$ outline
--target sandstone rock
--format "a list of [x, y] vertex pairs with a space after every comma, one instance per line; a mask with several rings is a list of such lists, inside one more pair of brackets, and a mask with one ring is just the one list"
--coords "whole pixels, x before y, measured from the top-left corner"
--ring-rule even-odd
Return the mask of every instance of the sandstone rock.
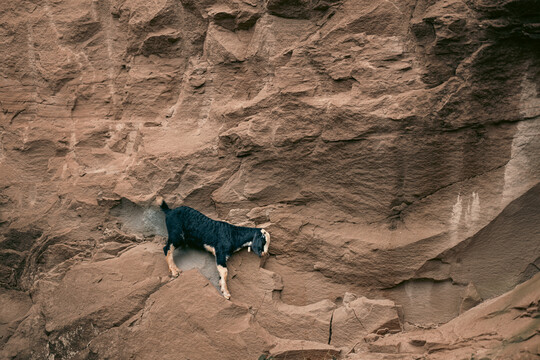
[[168, 283], [150, 297], [143, 311], [130, 321], [117, 328], [103, 334], [94, 340], [90, 347], [90, 352], [101, 358], [106, 357], [124, 358], [129, 356], [172, 358], [181, 354], [191, 359], [205, 359], [210, 357], [231, 358], [254, 358], [273, 347], [273, 339], [259, 326], [250, 320], [252, 316], [246, 307], [240, 306], [226, 300], [210, 285], [206, 279], [194, 269], [183, 273], [180, 277]]
[[[143, 307], [147, 297], [164, 283], [167, 278], [167, 268], [161, 256], [157, 257], [161, 250], [153, 244], [147, 243], [131, 249], [118, 258], [76, 265], [70, 268], [60, 282], [41, 280], [36, 286], [33, 297], [40, 305], [16, 329], [6, 345], [6, 353], [10, 356], [25, 356], [29, 351], [38, 354], [49, 353], [64, 357], [70, 357], [85, 349], [90, 340], [102, 332], [112, 327], [118, 326], [135, 314]], [[36, 337], [36, 341], [29, 341], [26, 336]], [[46, 338], [47, 349], [44, 348], [42, 338]]]
[[397, 342], [399, 343], [386, 344], [372, 343], [368, 345], [369, 350], [372, 352], [377, 353], [392, 354], [396, 354], [400, 353], [401, 347], [401, 343]]
[[[332, 303], [340, 310], [343, 293], [354, 292], [374, 299], [384, 297], [403, 307], [405, 326], [441, 324], [479, 300], [498, 296], [538, 274], [538, 184], [540, 180], [538, 6], [526, 0], [484, 1], [347, 1], [161, 0], [24, 2], [0, 3], [1, 36], [0, 53], [0, 285], [10, 291], [31, 293], [33, 303], [26, 318], [9, 321], [5, 357], [34, 358], [66, 357], [70, 350], [85, 358], [107, 353], [105, 336], [93, 351], [87, 343], [104, 335], [122, 334], [121, 344], [138, 343], [129, 336], [127, 317], [135, 316], [153, 300], [190, 297], [180, 291], [160, 292], [166, 269], [158, 245], [149, 260], [137, 244], [165, 233], [160, 210], [149, 205], [158, 193], [172, 205], [190, 205], [215, 218], [264, 225], [272, 235], [271, 257], [265, 262], [242, 252], [231, 258], [230, 282], [236, 322], [253, 315], [260, 338], [244, 351], [233, 335], [232, 355], [245, 358], [269, 353], [281, 331], [295, 341], [328, 341]], [[188, 276], [200, 299], [219, 298], [219, 292]], [[141, 257], [163, 275], [124, 269]], [[459, 355], [465, 357], [474, 340], [486, 346], [487, 353], [500, 343], [488, 336], [469, 341]], [[399, 350], [429, 349], [436, 358], [438, 339], [417, 347], [405, 339]], [[208, 328], [207, 319], [197, 318], [196, 326], [180, 328], [180, 336]], [[508, 351], [530, 351], [533, 345], [517, 336]], [[79, 307], [66, 316], [61, 307], [67, 298]], [[195, 305], [190, 313], [172, 319], [184, 321], [201, 309]], [[226, 348], [225, 335], [208, 336]], [[381, 323], [371, 331], [398, 331]], [[135, 290], [132, 300], [121, 303], [129, 289]], [[157, 334], [157, 325], [146, 324], [148, 333]], [[313, 337], [299, 326], [313, 325]], [[108, 299], [104, 285], [116, 290]], [[465, 293], [470, 282], [478, 292]], [[210, 354], [221, 355], [207, 342]], [[119, 355], [132, 351], [118, 347]]]
[[0, 292], [0, 342], [2, 345], [6, 343], [30, 309], [32, 305], [32, 301], [28, 295], [22, 292], [18, 291], [2, 289]]
[[329, 345], [306, 341], [293, 341], [290, 340], [279, 342], [270, 352], [271, 357], [278, 359], [291, 359], [295, 360], [312, 359], [334, 359], [339, 355], [340, 351], [334, 347]]
[[396, 306], [392, 301], [386, 300], [370, 300], [365, 297], [355, 298], [348, 294], [343, 297], [343, 305], [334, 311], [332, 317], [332, 344], [336, 346], [345, 346], [348, 344], [354, 344], [362, 339], [370, 333], [375, 333], [379, 334], [386, 333], [391, 330], [396, 330], [401, 331], [401, 326]]
[[24, 318], [13, 331], [11, 335], [7, 340], [0, 350], [0, 356], [7, 359], [22, 358], [47, 358], [50, 353], [47, 348], [48, 344], [48, 337], [44, 330], [45, 320], [38, 306], [33, 306], [26, 314]]
[[32, 243], [42, 235], [41, 231], [32, 229], [24, 231], [12, 229], [5, 234], [4, 234], [0, 240], [0, 252], [3, 260], [0, 266], [0, 283], [2, 286], [15, 287], [20, 284], [20, 278], [24, 270], [25, 260], [32, 246]]
[[463, 299], [459, 309], [460, 314], [472, 308], [482, 302], [483, 299], [481, 298], [476, 289], [473, 283], [469, 283], [465, 291]]
[[214, 23], [230, 31], [244, 30], [248, 30], [254, 26], [256, 22], [261, 16], [262, 12], [257, 3], [252, 4], [241, 1], [235, 1], [226, 5], [222, 4], [218, 4], [211, 6], [208, 10], [208, 14]]
[[301, 19], [308, 18], [323, 14], [323, 12], [333, 5], [336, 5], [340, 2], [336, 0], [310, 1], [304, 0], [287, 1], [281, 0], [266, 0], [265, 3], [266, 8], [270, 14], [288, 18], [296, 18]]
[[330, 332], [333, 326], [332, 321], [332, 313], [335, 308], [335, 304], [328, 300], [302, 306], [296, 306], [276, 301], [272, 304], [260, 309], [257, 313], [258, 322], [270, 333], [275, 336], [287, 339], [311, 341], [323, 344], [335, 344], [330, 342]]
[[[451, 278], [456, 282], [461, 283], [474, 282], [474, 289], [454, 285], [450, 287], [462, 288], [463, 297], [473, 301], [469, 306], [476, 304], [483, 298], [489, 298], [498, 293], [509, 290], [517, 283], [515, 279], [521, 276], [530, 263], [534, 263], [539, 255], [535, 250], [522, 255], [522, 248], [536, 249], [536, 235], [538, 231], [535, 226], [527, 226], [537, 213], [537, 200], [540, 187], [537, 185], [513, 202], [488, 225], [469, 239], [448, 250], [425, 263], [418, 272], [418, 277], [422, 278], [431, 277], [437, 279]], [[461, 296], [453, 296], [452, 302], [458, 306], [461, 301]], [[508, 247], [505, 239], [512, 238], [513, 247]], [[414, 291], [412, 283], [408, 291]], [[439, 287], [439, 293], [442, 289], [441, 285], [433, 284]], [[523, 270], [511, 270], [519, 268]], [[448, 288], [449, 284], [443, 286]]]
[[418, 356], [406, 354], [394, 354], [372, 353], [358, 352], [360, 353], [355, 353], [347, 355], [344, 359], [349, 360], [418, 360]]
[[[527, 315], [527, 310], [532, 303], [534, 308], [540, 295], [538, 284], [540, 276], [536, 276], [512, 290], [496, 298], [486, 301], [436, 329], [428, 330], [419, 330], [409, 333], [404, 333], [388, 336], [375, 341], [372, 350], [378, 352], [385, 352], [392, 349], [397, 349], [406, 353], [423, 353], [429, 359], [441, 359], [466, 357], [493, 358], [499, 357], [512, 359], [527, 358], [534, 358], [538, 351], [538, 338], [536, 329], [539, 321]], [[504, 322], [504, 326], [496, 325]]]
[[215, 64], [226, 62], [232, 62], [243, 61], [246, 57], [245, 53], [246, 53], [249, 37], [244, 40], [236, 34], [232, 32], [216, 26], [209, 27], [207, 37], [205, 43], [205, 57], [210, 63]]

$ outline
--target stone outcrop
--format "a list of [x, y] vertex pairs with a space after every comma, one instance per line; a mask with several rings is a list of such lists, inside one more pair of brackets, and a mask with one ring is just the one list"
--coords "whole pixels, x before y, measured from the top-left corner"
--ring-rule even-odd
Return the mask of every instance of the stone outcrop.
[[344, 358], [349, 360], [360, 359], [381, 359], [392, 358], [390, 354], [399, 359], [415, 359], [422, 358], [431, 360], [457, 358], [534, 359], [538, 357], [540, 342], [538, 338], [539, 321], [540, 275], [536, 276], [503, 295], [485, 302], [478, 306], [436, 329], [426, 330], [418, 330], [406, 333], [385, 336], [358, 347], [355, 352]]
[[[400, 328], [395, 308], [388, 306], [389, 301], [371, 301], [364, 298], [339, 306], [328, 300], [305, 306], [295, 306], [284, 303], [274, 292], [282, 289], [280, 278], [273, 272], [260, 268], [244, 251], [240, 257], [247, 265], [231, 266], [232, 271], [248, 271], [253, 276], [237, 279], [234, 275], [231, 281], [231, 289], [235, 295], [233, 302], [225, 300], [208, 279], [195, 269], [184, 271], [179, 278], [171, 280], [159, 244], [147, 242], [128, 248], [117, 256], [103, 260], [100, 256], [73, 266], [58, 283], [40, 279], [32, 301], [21, 292], [7, 291], [2, 294], [3, 310], [3, 336], [7, 341], [1, 354], [5, 357], [46, 357], [48, 353], [63, 358], [129, 358], [133, 356], [171, 358], [180, 353], [192, 359], [205, 359], [209, 357], [254, 358], [264, 354], [278, 358], [329, 357], [339, 354], [339, 347], [347, 345], [355, 328], [351, 323], [358, 321], [357, 314], [361, 317], [368, 329], [373, 330], [380, 325]], [[48, 345], [25, 338], [27, 333], [38, 319], [42, 325], [31, 330]], [[239, 285], [254, 291], [239, 293]], [[366, 331], [360, 331], [356, 336], [360, 338]], [[354, 314], [348, 309], [357, 309]]]
[[[539, 5], [527, 0], [482, 1], [252, 0], [38, 0], [0, 3], [0, 343], [2, 356], [13, 359], [130, 357], [165, 358], [179, 349], [191, 358], [321, 357], [343, 356], [360, 342], [366, 359], [390, 356], [414, 357], [401, 351], [412, 346], [436, 354], [423, 338], [394, 342], [398, 331], [449, 324], [459, 315], [464, 329], [479, 306], [507, 306], [492, 299], [534, 279], [539, 270], [540, 112]], [[190, 205], [212, 217], [243, 225], [264, 227], [272, 234], [271, 257], [264, 262], [242, 251], [230, 258], [230, 304], [219, 297], [212, 259], [196, 253], [178, 253], [176, 259], [185, 272], [170, 283], [160, 247], [166, 232], [162, 214], [151, 202], [160, 194], [170, 205]], [[491, 322], [501, 340], [485, 341], [486, 354], [499, 345], [504, 352], [527, 350], [538, 334], [520, 342]], [[473, 333], [462, 349], [478, 350]], [[524, 298], [533, 293], [530, 286], [520, 287]], [[176, 338], [163, 331], [175, 326]], [[173, 311], [167, 304], [185, 304]], [[211, 318], [220, 323], [215, 333]]]
[[385, 334], [391, 332], [401, 332], [402, 326], [399, 317], [398, 309], [392, 301], [388, 300], [371, 300], [364, 297], [356, 298], [354, 294], [346, 293], [343, 299], [343, 306], [334, 311], [332, 319], [332, 343], [337, 345], [344, 346], [350, 345], [352, 340], [355, 343], [362, 342], [365, 337], [369, 334]]

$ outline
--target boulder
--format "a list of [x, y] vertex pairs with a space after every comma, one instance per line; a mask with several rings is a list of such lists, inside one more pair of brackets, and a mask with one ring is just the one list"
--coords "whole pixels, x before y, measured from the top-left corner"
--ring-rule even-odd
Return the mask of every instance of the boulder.
[[361, 341], [369, 334], [375, 333], [383, 335], [390, 332], [400, 332], [402, 328], [398, 312], [398, 308], [391, 300], [372, 300], [365, 297], [359, 297], [347, 292], [343, 298], [343, 305], [335, 310], [332, 315], [331, 332], [331, 343], [336, 346], [345, 346], [357, 343]]

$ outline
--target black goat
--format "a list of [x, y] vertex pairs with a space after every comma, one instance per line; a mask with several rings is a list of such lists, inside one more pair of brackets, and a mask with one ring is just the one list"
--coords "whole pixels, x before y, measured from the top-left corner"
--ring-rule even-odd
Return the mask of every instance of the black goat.
[[156, 200], [166, 215], [166, 223], [168, 234], [168, 241], [163, 249], [165, 253], [170, 273], [173, 277], [177, 277], [180, 272], [173, 260], [174, 249], [187, 246], [206, 250], [212, 253], [216, 258], [217, 269], [219, 273], [221, 290], [225, 298], [229, 299], [230, 295], [226, 283], [228, 271], [226, 265], [226, 261], [234, 252], [246, 247], [260, 257], [267, 254], [270, 242], [270, 235], [265, 229], [236, 226], [225, 222], [213, 220], [196, 210], [186, 206], [170, 209], [162, 197]]

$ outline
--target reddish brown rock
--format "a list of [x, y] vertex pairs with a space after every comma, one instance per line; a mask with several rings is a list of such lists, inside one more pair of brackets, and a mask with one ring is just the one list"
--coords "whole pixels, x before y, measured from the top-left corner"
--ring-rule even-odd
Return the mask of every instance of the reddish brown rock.
[[289, 340], [277, 344], [270, 353], [270, 358], [282, 360], [288, 359], [295, 360], [313, 359], [332, 360], [339, 356], [340, 351], [334, 347], [329, 345], [306, 341], [299, 341]]
[[193, 359], [204, 359], [210, 357], [233, 358], [254, 358], [273, 347], [273, 338], [254, 322], [248, 308], [231, 302], [222, 297], [215, 288], [211, 286], [205, 278], [196, 271], [188, 271], [161, 288], [149, 298], [145, 307], [139, 314], [118, 328], [112, 329], [92, 341], [89, 351], [99, 357], [129, 358], [130, 356], [172, 358], [180, 354]]
[[[29, 1], [0, 3], [0, 286], [7, 309], [19, 309], [0, 323], [4, 356], [9, 358], [100, 357], [109, 352], [107, 336], [123, 335], [117, 357], [140, 340], [129, 336], [131, 318], [147, 308], [150, 297], [157, 302], [195, 300], [178, 289], [165, 291], [161, 281], [167, 276], [159, 246], [145, 252], [139, 242], [166, 235], [161, 212], [150, 204], [159, 193], [172, 205], [189, 205], [215, 218], [251, 226], [263, 226], [272, 234], [271, 257], [262, 262], [244, 251], [230, 258], [231, 303], [218, 302], [220, 294], [195, 275], [185, 276], [200, 298], [233, 313], [234, 325], [254, 316], [256, 323], [241, 331], [255, 331], [261, 337], [246, 349], [234, 334], [230, 356], [253, 357], [272, 354], [272, 345], [285, 344], [273, 353], [302, 356], [303, 343], [318, 354], [327, 350], [333, 312], [345, 311], [344, 292], [362, 294], [385, 309], [401, 305], [405, 328], [443, 324], [480, 302], [494, 298], [535, 276], [540, 265], [538, 193], [540, 178], [539, 30], [537, 5], [525, 0], [485, 1], [280, 1], [227, 0]], [[205, 338], [195, 329], [209, 329], [207, 320], [196, 305], [189, 312], [170, 319], [181, 322], [194, 315], [195, 326], [182, 328], [218, 355], [212, 340], [225, 347], [232, 328]], [[372, 319], [380, 347], [393, 328], [383, 324], [391, 316], [385, 312]], [[350, 348], [366, 334], [355, 327], [340, 343]], [[399, 350], [425, 348], [417, 338], [400, 342]], [[211, 261], [206, 258], [201, 271], [214, 281]], [[513, 350], [531, 352], [527, 341], [513, 342]], [[190, 254], [176, 257], [188, 267], [196, 263]], [[157, 327], [147, 323], [144, 330], [157, 335]], [[162, 314], [149, 312], [150, 318], [164, 321]]]
[[4, 345], [30, 310], [32, 302], [28, 295], [22, 292], [12, 290], [0, 289], [0, 343]]
[[357, 298], [352, 294], [345, 294], [343, 301], [343, 306], [338, 308], [333, 312], [332, 321], [332, 344], [336, 346], [346, 346], [360, 342], [371, 333], [375, 333], [383, 335], [391, 331], [401, 331], [401, 324], [396, 306], [392, 301], [386, 300], [371, 300], [364, 297]]
[[[382, 356], [389, 353], [399, 353], [399, 359], [407, 359], [413, 356], [429, 359], [442, 359], [471, 357], [478, 358], [513, 359], [533, 359], [538, 356], [540, 343], [538, 336], [539, 320], [537, 316], [540, 296], [539, 284], [540, 276], [536, 276], [512, 290], [496, 298], [488, 300], [436, 329], [428, 330], [419, 330], [392, 335], [377, 340], [369, 346], [370, 350]], [[349, 355], [347, 359], [361, 359], [361, 352], [357, 355]]]

